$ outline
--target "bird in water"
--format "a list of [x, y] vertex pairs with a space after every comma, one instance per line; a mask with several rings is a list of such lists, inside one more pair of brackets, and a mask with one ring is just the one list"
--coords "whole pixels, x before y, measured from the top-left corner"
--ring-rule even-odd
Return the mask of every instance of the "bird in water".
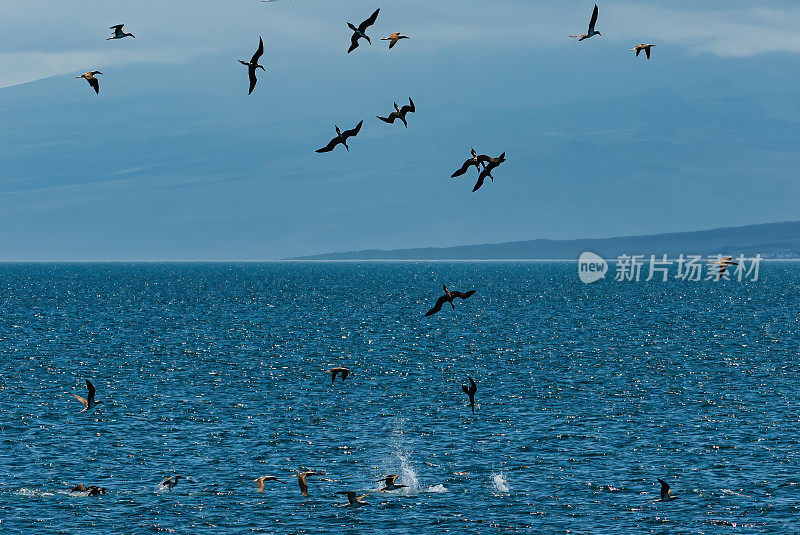
[[257, 62], [263, 54], [264, 49], [263, 40], [260, 36], [259, 41], [259, 45], [257, 50], [253, 55], [250, 61], [237, 60], [242, 64], [248, 67], [249, 82], [249, 88], [248, 95], [252, 93], [257, 83], [256, 69], [260, 68], [265, 71], [264, 67]]
[[438, 299], [434, 307], [427, 312], [425, 316], [430, 316], [440, 311], [443, 304], [449, 302], [455, 310], [454, 301], [455, 298], [467, 299], [475, 293], [475, 290], [471, 290], [465, 293], [463, 293], [456, 291], [449, 291], [447, 287], [443, 283], [443, 289], [445, 294]]
[[125, 32], [123, 28], [125, 24], [119, 24], [108, 28], [114, 30], [114, 34], [110, 37], [105, 40], [121, 39], [129, 36], [135, 38], [134, 34]]
[[380, 492], [397, 490], [399, 489], [408, 487], [408, 485], [402, 484], [396, 484], [396, 481], [399, 477], [399, 475], [388, 475], [383, 478], [376, 481], [379, 482], [383, 482], [384, 486], [378, 490], [382, 491]]
[[71, 393], [71, 395], [84, 405], [84, 409], [80, 411], [81, 413], [94, 408], [98, 405], [104, 403], [101, 401], [95, 401], [95, 396], [96, 390], [93, 384], [87, 378], [86, 383], [88, 394], [86, 399], [78, 395]]
[[381, 40], [390, 41], [388, 48], [390, 49], [401, 39], [409, 39], [409, 37], [402, 35], [398, 32], [390, 33], [390, 36], [381, 38]]
[[365, 32], [368, 27], [374, 24], [378, 16], [380, 9], [376, 9], [374, 13], [369, 18], [365, 20], [356, 28], [351, 22], [347, 23], [348, 27], [353, 31], [353, 35], [351, 37], [351, 44], [348, 50], [348, 54], [354, 50], [359, 46], [358, 39], [364, 38], [371, 44], [370, 38], [366, 34]]
[[635, 56], [638, 57], [641, 51], [644, 50], [646, 54], [646, 57], [649, 61], [651, 54], [651, 48], [657, 45], [653, 44], [640, 43], [633, 48], [628, 51], [635, 51]]
[[339, 126], [334, 126], [337, 134], [325, 147], [316, 150], [315, 152], [320, 153], [329, 152], [333, 150], [337, 144], [343, 144], [349, 153], [349, 147], [346, 142], [349, 137], [355, 137], [360, 130], [363, 123], [362, 119], [357, 126], [350, 130], [340, 131]]
[[406, 118], [407, 113], [412, 112], [410, 113], [415, 113], [415, 106], [412, 99], [409, 96], [409, 104], [401, 107], [400, 108], [396, 102], [394, 102], [395, 111], [391, 112], [387, 117], [375, 116], [379, 119], [387, 123], [392, 123], [398, 118], [402, 121], [406, 128], [408, 126]]
[[342, 381], [344, 382], [350, 373], [350, 369], [343, 367], [335, 367], [328, 370], [328, 373], [331, 373], [331, 384], [333, 385], [338, 374], [341, 374]]
[[173, 488], [177, 485], [178, 481], [182, 476], [178, 475], [174, 475], [167, 478], [160, 483], [160, 487], [171, 490]]
[[469, 376], [468, 377], [470, 383], [469, 387], [462, 383], [462, 390], [468, 395], [470, 402], [470, 406], [473, 413], [475, 408], [474, 403], [474, 398], [477, 388], [475, 381]]
[[720, 280], [726, 271], [729, 266], [734, 265], [739, 265], [738, 263], [733, 261], [732, 257], [728, 256], [726, 257], [722, 257], [717, 261], [711, 263], [719, 266], [719, 270], [717, 276], [717, 280]]
[[480, 173], [477, 181], [472, 191], [474, 192], [481, 188], [484, 182], [486, 177], [490, 177], [493, 183], [493, 176], [491, 175], [491, 171], [505, 161], [505, 151], [499, 157], [495, 158], [488, 157], [488, 164], [486, 161], [482, 161], [483, 169]]
[[85, 485], [81, 483], [71, 489], [70, 493], [84, 493], [88, 496], [95, 496], [104, 495], [108, 492], [106, 488], [95, 485], [83, 486]]
[[368, 496], [365, 494], [357, 497], [355, 491], [338, 491], [336, 494], [346, 495], [348, 499], [348, 503], [343, 506], [346, 507], [358, 507], [370, 505], [368, 502], [362, 501]]
[[594, 29], [597, 21], [598, 13], [598, 8], [597, 4], [595, 4], [588, 28], [587, 33], [580, 35], [570, 35], [571, 38], [579, 38], [579, 41], [593, 37], [595, 35], [603, 35]]
[[264, 493], [266, 487], [264, 482], [271, 481], [275, 481], [280, 483], [284, 483], [276, 477], [268, 475], [266, 476], [262, 476], [252, 481], [257, 482], [257, 486], [259, 493]]
[[674, 495], [670, 489], [670, 486], [664, 481], [659, 478], [656, 480], [661, 484], [660, 497], [661, 501], [671, 501], [679, 498]]
[[[304, 471], [304, 472], [297, 472], [298, 483], [301, 491], [301, 496], [308, 497], [308, 485], [306, 480], [308, 477], [325, 475], [325, 472]], [[323, 478], [323, 480], [329, 482], [333, 480]]]
[[99, 80], [94, 76], [98, 74], [102, 75], [102, 72], [95, 70], [86, 73], [82, 75], [74, 77], [75, 79], [80, 78], [84, 78], [95, 91], [99, 95]]

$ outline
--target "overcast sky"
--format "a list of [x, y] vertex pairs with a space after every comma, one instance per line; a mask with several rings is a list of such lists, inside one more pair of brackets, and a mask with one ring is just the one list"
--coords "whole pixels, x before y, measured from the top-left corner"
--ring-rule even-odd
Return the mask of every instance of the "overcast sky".
[[[698, 229], [800, 219], [799, 89], [800, 7], [792, 2], [729, 2], [698, 5], [690, 1], [601, 2], [597, 28], [604, 35], [579, 43], [567, 35], [585, 32], [593, 1], [404, 1], [384, 5], [357, 0], [205, 1], [28, 1], [5, 4], [0, 31], [0, 260], [263, 260], [340, 250], [458, 245], [540, 238], [601, 237]], [[507, 162], [494, 172], [495, 181], [472, 193], [475, 172], [450, 179], [473, 147], [485, 154], [507, 153]], [[334, 135], [334, 125], [349, 129], [363, 119], [365, 125], [348, 152], [313, 153]], [[378, 22], [368, 31], [373, 41], [348, 55], [350, 21], [357, 24], [380, 6]], [[266, 46], [257, 88], [248, 97], [246, 69], [235, 60], [251, 57], [262, 35]], [[407, 129], [376, 120], [411, 95], [417, 106]], [[99, 96], [74, 75], [101, 69]], [[136, 37], [108, 42], [109, 26], [123, 22]], [[411, 37], [389, 51], [379, 38], [395, 30]], [[651, 61], [626, 50], [639, 42], [656, 43]]]

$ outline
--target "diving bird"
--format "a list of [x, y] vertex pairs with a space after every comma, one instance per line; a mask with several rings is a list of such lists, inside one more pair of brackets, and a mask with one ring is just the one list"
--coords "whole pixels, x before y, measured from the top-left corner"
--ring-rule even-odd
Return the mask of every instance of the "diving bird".
[[595, 4], [589, 25], [587, 33], [580, 35], [570, 35], [570, 37], [575, 38], [579, 38], [579, 41], [593, 37], [595, 35], [602, 35], [601, 33], [595, 30], [595, 25], [597, 21], [598, 13], [598, 8], [597, 4]]
[[470, 406], [474, 414], [474, 398], [477, 388], [475, 381], [469, 376], [468, 377], [470, 383], [469, 387], [468, 387], [462, 383], [462, 390], [468, 395], [470, 402]]
[[402, 35], [398, 32], [390, 33], [390, 36], [381, 38], [381, 40], [386, 40], [390, 41], [388, 48], [390, 49], [401, 39], [409, 39], [409, 37]]
[[95, 393], [96, 391], [94, 386], [87, 378], [86, 384], [88, 391], [88, 399], [84, 399], [84, 398], [73, 393], [70, 394], [84, 405], [84, 409], [80, 410], [81, 413], [94, 408], [96, 405], [104, 403], [101, 401], [95, 401]]
[[395, 111], [391, 112], [387, 117], [375, 116], [379, 119], [387, 123], [392, 123], [398, 118], [402, 121], [406, 128], [408, 126], [406, 118], [407, 113], [412, 112], [410, 113], [415, 113], [415, 106], [412, 99], [409, 96], [409, 105], [405, 105], [400, 108], [396, 102], [394, 102]]
[[[297, 472], [298, 483], [301, 490], [301, 495], [307, 498], [308, 494], [308, 485], [306, 479], [308, 477], [314, 476], [325, 475], [325, 472], [304, 471], [304, 472]], [[332, 480], [326, 479], [322, 479], [326, 481], [330, 481]]]
[[369, 18], [365, 20], [356, 28], [351, 22], [347, 23], [348, 27], [353, 31], [353, 35], [351, 37], [351, 44], [348, 50], [348, 54], [354, 50], [359, 46], [358, 39], [364, 38], [371, 44], [370, 38], [365, 33], [366, 29], [370, 26], [374, 24], [378, 16], [380, 9], [376, 9], [374, 13]]
[[474, 192], [478, 190], [483, 184], [486, 177], [490, 177], [493, 183], [493, 176], [491, 175], [491, 171], [505, 161], [505, 151], [499, 157], [495, 158], [488, 157], [488, 163], [483, 162], [483, 169], [480, 173], [477, 181], [472, 191]]
[[379, 482], [383, 482], [384, 486], [378, 490], [383, 491], [390, 491], [408, 487], [408, 485], [402, 484], [396, 484], [396, 481], [399, 477], [399, 475], [388, 475], [383, 478], [376, 481]]
[[114, 35], [106, 39], [107, 40], [120, 39], [129, 36], [135, 38], [135, 36], [131, 33], [126, 33], [123, 28], [124, 24], [119, 24], [108, 28], [114, 30]]
[[178, 481], [182, 476], [178, 475], [174, 475], [167, 478], [160, 483], [160, 486], [167, 489], [172, 489], [177, 485]]
[[455, 298], [467, 299], [475, 293], [475, 290], [471, 290], [465, 293], [463, 293], [456, 291], [449, 291], [447, 287], [443, 283], [443, 289], [445, 294], [438, 299], [434, 307], [427, 312], [425, 316], [430, 316], [440, 311], [444, 303], [449, 302], [455, 310], [454, 301]]
[[357, 497], [355, 491], [339, 491], [335, 493], [338, 494], [346, 495], [348, 499], [348, 504], [343, 505], [346, 507], [359, 507], [369, 505], [371, 504], [362, 500], [368, 496], [365, 494]]
[[333, 150], [337, 144], [343, 144], [349, 153], [349, 147], [346, 142], [347, 138], [356, 136], [360, 130], [363, 123], [362, 119], [357, 126], [350, 130], [340, 131], [339, 126], [334, 126], [337, 134], [325, 147], [316, 150], [315, 152], [320, 153], [329, 152]]
[[342, 381], [344, 382], [348, 376], [350, 372], [349, 368], [341, 367], [335, 367], [328, 370], [328, 373], [331, 373], [331, 384], [334, 385], [337, 374], [341, 374]]
[[719, 261], [713, 262], [711, 263], [719, 266], [718, 277], [717, 275], [717, 280], [721, 279], [723, 275], [727, 270], [728, 266], [735, 265], [739, 265], [738, 263], [733, 261], [732, 257], [729, 256], [725, 257], [721, 257]]
[[451, 176], [453, 178], [460, 176], [466, 173], [470, 166], [474, 166], [480, 171], [480, 165], [483, 157], [489, 158], [483, 155], [479, 156], [473, 147], [471, 150], [472, 157], [466, 160], [459, 169], [454, 172]]
[[257, 486], [259, 493], [264, 493], [266, 487], [264, 482], [270, 481], [274, 481], [282, 483], [284, 482], [280, 480], [277, 477], [268, 475], [266, 476], [262, 476], [252, 481], [257, 482]]
[[82, 75], [73, 78], [84, 78], [95, 91], [99, 95], [99, 80], [94, 76], [98, 74], [102, 75], [102, 72], [95, 70], [86, 73]]
[[249, 80], [250, 82], [248, 95], [251, 94], [257, 83], [256, 69], [260, 68], [265, 71], [264, 67], [258, 63], [259, 58], [263, 55], [264, 48], [263, 44], [263, 40], [260, 36], [258, 49], [253, 55], [250, 61], [237, 60], [242, 64], [248, 67]]
[[83, 486], [85, 485], [81, 483], [71, 489], [70, 493], [86, 493], [87, 496], [95, 496], [104, 495], [108, 492], [106, 488], [95, 485]]
[[649, 61], [651, 54], [651, 48], [657, 45], [653, 44], [640, 43], [633, 48], [628, 51], [635, 51], [637, 58], [642, 50], [644, 50], [646, 54], [646, 57]]
[[660, 483], [661, 487], [660, 493], [661, 501], [671, 501], [677, 499], [678, 497], [674, 495], [670, 489], [670, 486], [664, 481], [659, 478], [656, 480]]

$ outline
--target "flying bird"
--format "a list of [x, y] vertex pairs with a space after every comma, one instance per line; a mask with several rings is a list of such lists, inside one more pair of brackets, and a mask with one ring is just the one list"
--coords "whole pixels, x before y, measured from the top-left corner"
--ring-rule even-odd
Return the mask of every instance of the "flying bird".
[[481, 155], [479, 156], [473, 147], [471, 150], [472, 157], [466, 160], [459, 169], [454, 172], [451, 176], [453, 178], [460, 176], [466, 173], [470, 166], [474, 166], [480, 171], [480, 165], [484, 158], [488, 158], [488, 156]]
[[250, 82], [248, 95], [252, 93], [257, 83], [256, 69], [260, 68], [265, 71], [264, 67], [258, 63], [259, 58], [263, 55], [264, 48], [263, 44], [263, 40], [260, 36], [258, 49], [253, 55], [250, 61], [237, 60], [242, 64], [248, 67], [249, 80]]
[[356, 28], [351, 22], [347, 23], [348, 27], [353, 31], [353, 35], [351, 37], [351, 44], [348, 50], [348, 54], [354, 50], [359, 46], [358, 39], [364, 38], [371, 44], [370, 38], [366, 34], [365, 32], [368, 27], [374, 24], [378, 16], [380, 9], [376, 9], [374, 13], [369, 18], [365, 20]]
[[657, 45], [653, 44], [648, 44], [640, 43], [633, 48], [628, 51], [635, 51], [637, 58], [642, 50], [644, 50], [646, 54], [646, 57], [649, 61], [651, 54], [651, 48]]
[[678, 497], [674, 495], [670, 489], [670, 486], [664, 481], [659, 478], [656, 480], [660, 483], [661, 487], [660, 493], [661, 501], [671, 501], [677, 499]]
[[114, 30], [114, 35], [106, 39], [107, 40], [120, 39], [129, 36], [135, 38], [135, 36], [131, 33], [126, 33], [123, 28], [124, 24], [119, 24], [108, 28]]
[[394, 102], [395, 111], [391, 112], [387, 117], [375, 116], [379, 119], [387, 123], [392, 123], [399, 118], [407, 129], [407, 123], [406, 116], [408, 112], [415, 113], [415, 106], [412, 99], [409, 96], [409, 105], [405, 105], [400, 108], [396, 102]]
[[575, 38], [579, 38], [579, 41], [593, 37], [595, 35], [602, 35], [601, 33], [595, 30], [595, 25], [597, 21], [598, 13], [598, 8], [597, 4], [595, 4], [589, 25], [587, 33], [580, 35], [570, 35], [570, 37]]
[[177, 485], [178, 481], [182, 476], [178, 475], [174, 475], [167, 478], [160, 483], [160, 486], [167, 489], [172, 489]]
[[477, 388], [475, 381], [469, 376], [468, 377], [470, 383], [469, 387], [462, 383], [462, 390], [468, 395], [470, 402], [470, 406], [474, 414], [474, 398]]
[[82, 75], [73, 78], [84, 78], [95, 91], [99, 95], [99, 80], [94, 76], [98, 74], [102, 75], [102, 72], [95, 70], [86, 73]]
[[331, 373], [331, 384], [333, 385], [335, 381], [337, 374], [341, 374], [342, 381], [344, 382], [348, 376], [350, 372], [349, 368], [341, 367], [335, 367], [328, 370], [328, 373]]
[[275, 476], [266, 475], [268, 476], [262, 476], [252, 481], [257, 482], [257, 486], [259, 493], [264, 493], [266, 487], [264, 482], [270, 481], [274, 481], [284, 483]]
[[483, 170], [479, 174], [478, 179], [472, 191], [474, 192], [478, 190], [483, 184], [486, 177], [490, 177], [493, 183], [493, 176], [491, 175], [491, 171], [505, 161], [505, 151], [499, 157], [495, 158], [488, 157], [488, 163], [482, 161], [483, 166]]
[[88, 399], [84, 399], [84, 398], [73, 393], [70, 394], [85, 406], [80, 412], [84, 412], [88, 410], [93, 409], [96, 405], [104, 403], [101, 401], [95, 401], [95, 393], [96, 391], [94, 386], [87, 378], [86, 384], [88, 391]]
[[355, 137], [359, 132], [363, 123], [362, 119], [357, 126], [350, 130], [340, 131], [339, 126], [334, 126], [337, 134], [325, 147], [316, 150], [315, 152], [320, 153], [329, 152], [333, 150], [337, 144], [343, 144], [349, 153], [349, 147], [346, 142], [348, 137]]
[[408, 485], [400, 484], [396, 484], [396, 481], [399, 477], [399, 475], [388, 475], [383, 478], [376, 481], [379, 482], [383, 482], [384, 486], [378, 490], [383, 491], [390, 491], [408, 487]]
[[[301, 496], [308, 497], [308, 485], [306, 479], [308, 477], [314, 476], [325, 475], [325, 472], [304, 471], [304, 472], [297, 472], [298, 483], [301, 491]], [[326, 479], [322, 479], [326, 481], [330, 481], [332, 480]]]
[[371, 504], [362, 500], [368, 496], [365, 494], [357, 497], [354, 491], [338, 491], [336, 494], [346, 495], [348, 499], [348, 504], [343, 505], [346, 507], [359, 507], [369, 505]]
[[738, 263], [733, 261], [732, 257], [729, 256], [725, 257], [721, 257], [719, 261], [713, 262], [711, 263], [719, 266], [719, 272], [718, 270], [717, 280], [721, 279], [723, 275], [726, 271], [729, 266], [734, 265], [739, 265]]
[[381, 38], [381, 40], [386, 40], [390, 41], [388, 48], [390, 49], [401, 39], [409, 39], [409, 37], [402, 35], [398, 32], [390, 33], [390, 36]]
[[434, 307], [427, 312], [425, 316], [430, 316], [440, 311], [443, 304], [449, 302], [454, 310], [455, 307], [453, 302], [455, 298], [467, 299], [475, 293], [475, 290], [471, 290], [465, 293], [463, 293], [456, 291], [449, 291], [447, 287], [443, 283], [443, 287], [445, 294], [438, 299]]

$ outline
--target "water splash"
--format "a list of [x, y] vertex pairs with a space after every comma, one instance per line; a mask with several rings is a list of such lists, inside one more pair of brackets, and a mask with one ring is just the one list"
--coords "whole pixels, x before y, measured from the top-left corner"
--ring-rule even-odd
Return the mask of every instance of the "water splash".
[[426, 492], [433, 493], [443, 493], [448, 491], [448, 490], [443, 484], [440, 484], [436, 485], [430, 486], [426, 488]]
[[492, 482], [495, 492], [501, 494], [506, 494], [510, 492], [510, 487], [505, 476], [503, 472], [502, 472], [492, 474]]

